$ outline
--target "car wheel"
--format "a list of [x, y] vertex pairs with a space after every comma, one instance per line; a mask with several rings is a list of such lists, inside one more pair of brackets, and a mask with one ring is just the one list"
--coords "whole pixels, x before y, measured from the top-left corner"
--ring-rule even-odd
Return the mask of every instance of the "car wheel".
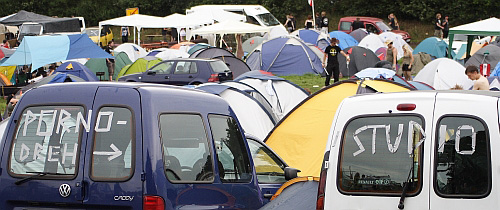
[[195, 82], [191, 83], [191, 85], [199, 85], [203, 83], [200, 82]]
[[128, 80], [125, 82], [137, 82], [133, 80], [132, 80]]

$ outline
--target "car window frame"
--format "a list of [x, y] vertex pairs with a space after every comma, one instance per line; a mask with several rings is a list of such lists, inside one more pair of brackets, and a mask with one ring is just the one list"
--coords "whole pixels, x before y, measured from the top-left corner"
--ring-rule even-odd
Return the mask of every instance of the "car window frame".
[[[172, 71], [172, 67], [176, 66], [177, 65], [177, 61], [173, 61], [165, 60], [167, 61], [163, 61], [155, 65], [146, 71], [154, 72], [156, 74], [166, 75], [169, 74], [167, 75], [173, 74]], [[170, 67], [170, 72], [167, 73], [163, 72], [159, 72], [158, 70], [154, 70], [154, 68], [158, 66], [169, 62], [172, 62], [172, 65]]]
[[[344, 125], [342, 129], [342, 134], [341, 136], [339, 150], [337, 160], [337, 172], [335, 176], [335, 180], [338, 192], [344, 195], [355, 196], [369, 196], [392, 197], [400, 197], [402, 193], [372, 192], [349, 192], [341, 189], [341, 182], [339, 177], [342, 176], [341, 172], [342, 160], [342, 156], [344, 152], [344, 137], [346, 134], [347, 127], [349, 126], [352, 121], [362, 118], [383, 117], [403, 117], [407, 116], [420, 118], [422, 123], [421, 126], [424, 131], [426, 122], [424, 117], [421, 114], [415, 113], [410, 114], [406, 113], [400, 114], [371, 114], [361, 115], [355, 116], [349, 119]], [[419, 162], [419, 168], [417, 172], [417, 176], [419, 179], [417, 185], [417, 189], [413, 192], [406, 191], [406, 197], [415, 197], [419, 195], [424, 187], [424, 177], [423, 171], [425, 166], [424, 164], [425, 148], [424, 150], [425, 143], [429, 139], [425, 139], [420, 146]]]
[[[477, 116], [465, 114], [447, 114], [440, 116], [436, 122], [435, 131], [435, 142], [433, 145], [434, 159], [432, 165], [433, 176], [432, 180], [432, 184], [435, 194], [442, 198], [451, 198], [472, 199], [479, 199], [487, 197], [491, 194], [493, 182], [493, 178], [491, 156], [491, 143], [490, 131], [488, 127], [486, 122], [481, 118]], [[438, 153], [439, 143], [439, 126], [442, 120], [448, 117], [455, 117], [468, 118], [476, 120], [482, 124], [485, 129], [487, 141], [486, 145], [488, 158], [487, 157], [488, 165], [488, 187], [486, 193], [479, 195], [469, 195], [459, 194], [457, 195], [445, 194], [438, 191], [437, 180]]]
[[[7, 163], [7, 167], [6, 169], [8, 174], [12, 177], [18, 178], [22, 178], [29, 177], [36, 174], [18, 174], [11, 172], [11, 163], [14, 147], [14, 142], [16, 138], [16, 134], [19, 128], [21, 119], [25, 110], [31, 108], [35, 107], [48, 106], [78, 106], [83, 108], [83, 115], [86, 116], [90, 113], [85, 105], [86, 104], [70, 103], [48, 103], [46, 104], [34, 104], [27, 106], [20, 112], [20, 116], [16, 119], [12, 119], [16, 124], [14, 129], [15, 131], [10, 140], [10, 146]], [[84, 128], [83, 126], [80, 126], [79, 134], [78, 145], [79, 143], [78, 153], [76, 157], [75, 166], [75, 173], [71, 175], [72, 174], [64, 175], [52, 175], [48, 174], [44, 176], [39, 176], [35, 179], [50, 180], [72, 180], [76, 178], [79, 174], [80, 166], [80, 158], [82, 155], [86, 156], [81, 152], [82, 146], [81, 142], [83, 138]], [[4, 139], [3, 143], [7, 143], [6, 139]], [[8, 128], [6, 128], [6, 132], [8, 132]], [[6, 136], [9, 134], [5, 134], [5, 138]]]
[[[160, 112], [157, 116], [159, 136], [160, 136], [160, 140], [163, 169], [163, 173], [166, 180], [172, 184], [210, 184], [215, 183], [216, 177], [216, 173], [218, 177], [218, 172], [215, 168], [215, 159], [214, 155], [216, 155], [213, 148], [214, 147], [213, 143], [213, 139], [211, 135], [208, 135], [209, 133], [207, 125], [208, 120], [207, 116], [203, 115], [202, 113], [196, 112]], [[167, 115], [165, 114], [194, 115], [200, 116], [203, 126], [207, 140], [208, 150], [211, 156], [212, 165], [213, 179], [210, 181], [199, 181], [193, 180], [195, 181], [171, 180], [169, 179], [166, 173], [166, 165], [164, 155], [165, 154], [164, 147], [163, 137], [162, 136], [161, 123], [160, 119], [161, 115]]]
[[[131, 123], [131, 150], [132, 154], [131, 161], [131, 173], [128, 177], [124, 178], [97, 178], [92, 174], [93, 166], [93, 160], [95, 148], [95, 139], [97, 132], [92, 131], [91, 141], [92, 139], [91, 145], [91, 149], [92, 153], [85, 155], [90, 155], [89, 160], [89, 177], [92, 181], [97, 182], [125, 182], [133, 178], [135, 174], [136, 164], [136, 140], [137, 142], [136, 135], [136, 122], [134, 109], [132, 107], [125, 105], [108, 104], [100, 105], [95, 113], [98, 114], [102, 108], [109, 108], [113, 107], [120, 108], [124, 108], [129, 110], [132, 118]], [[92, 118], [94, 122], [90, 125], [95, 127], [97, 120], [97, 115], [95, 116], [95, 120], [93, 116]], [[122, 150], [123, 154], [126, 152]]]
[[[267, 156], [268, 156], [276, 163], [278, 162], [282, 164], [283, 168], [282, 167], [283, 172], [288, 165], [270, 148], [267, 145], [260, 141], [252, 138], [245, 138], [247, 139], [247, 143], [249, 146], [250, 153], [252, 153], [250, 147], [251, 142], [253, 142], [260, 147], [267, 149], [272, 155], [268, 155], [268, 154], [269, 153], [265, 152]], [[260, 182], [258, 179], [257, 170], [254, 162], [254, 168], [258, 183], [261, 184], [278, 184], [278, 182]], [[252, 161], [254, 161], [254, 159], [252, 155]], [[285, 178], [285, 174], [283, 174], [284, 179]], [[287, 182], [287, 180], [284, 182], [283, 183]]]

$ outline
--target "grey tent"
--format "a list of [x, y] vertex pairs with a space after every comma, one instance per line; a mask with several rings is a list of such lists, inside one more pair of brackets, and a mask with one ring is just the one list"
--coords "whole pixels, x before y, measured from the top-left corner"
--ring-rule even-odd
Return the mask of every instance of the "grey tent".
[[[291, 185], [283, 189], [280, 194], [276, 197], [270, 202], [259, 209], [261, 210], [287, 210], [291, 209], [312, 210], [316, 209], [317, 193], [318, 185], [318, 181], [314, 180], [303, 181], [295, 182]], [[295, 180], [293, 179], [288, 182], [292, 182]], [[301, 177], [295, 179], [301, 179]]]
[[5, 19], [0, 22], [2, 24], [13, 26], [17, 26], [21, 25], [26, 22], [30, 22], [39, 23], [43, 26], [43, 33], [68, 32], [80, 32], [80, 20], [77, 18], [55, 18], [47, 16], [21, 10], [16, 14]]
[[362, 39], [368, 35], [368, 33], [365, 28], [360, 28], [358, 29], [357, 29], [353, 31], [348, 35], [350, 35], [359, 42], [361, 42]]
[[466, 67], [471, 65], [479, 67], [480, 64], [486, 63], [491, 65], [491, 70], [495, 69], [495, 67], [500, 60], [500, 47], [495, 45], [487, 45], [479, 50], [471, 57], [469, 59], [465, 64]]
[[376, 55], [374, 52], [366, 48], [357, 46], [353, 46], [347, 48], [343, 50], [346, 54], [348, 53], [350, 57], [350, 62], [347, 67], [346, 57], [341, 55], [337, 57], [339, 62], [340, 67], [340, 71], [343, 76], [352, 76], [356, 73], [366, 68], [370, 67], [374, 67], [380, 59]]
[[248, 39], [242, 43], [242, 47], [244, 52], [249, 53], [251, 52], [258, 46], [263, 42], [265, 41], [265, 38], [264, 38], [260, 36], [255, 36]]
[[233, 74], [234, 79], [244, 73], [248, 72], [251, 70], [247, 64], [243, 61], [241, 59], [237, 58], [230, 52], [224, 49], [218, 48], [204, 48], [206, 49], [201, 49], [197, 51], [190, 55], [190, 58], [202, 58], [217, 59], [221, 60], [226, 63], [229, 68], [232, 72]]

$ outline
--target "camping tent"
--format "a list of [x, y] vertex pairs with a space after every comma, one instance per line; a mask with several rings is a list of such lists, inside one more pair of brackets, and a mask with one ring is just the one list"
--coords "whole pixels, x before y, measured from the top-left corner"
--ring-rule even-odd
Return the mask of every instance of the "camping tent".
[[26, 36], [12, 56], [0, 65], [3, 66], [26, 65], [32, 64], [32, 69], [36, 69], [50, 63], [58, 62], [64, 60], [79, 58], [112, 58], [112, 56], [107, 53], [90, 40], [87, 34], [77, 34], [75, 35], [40, 36]]
[[123, 67], [120, 71], [117, 76], [117, 79], [122, 76], [130, 74], [145, 72], [148, 69], [152, 67], [158, 63], [162, 61], [161, 59], [153, 56], [145, 56], [147, 57], [140, 58], [138, 59], [127, 67], [128, 66]]
[[264, 108], [258, 101], [248, 94], [242, 91], [235, 88], [230, 87], [223, 84], [211, 84], [207, 83], [196, 87], [196, 89], [200, 89], [210, 93], [215, 94], [223, 98], [229, 104], [231, 108], [235, 113], [245, 133], [248, 133], [257, 137], [260, 139], [264, 139], [272, 128], [274, 127], [275, 123], [272, 117], [271, 113], [267, 112]]
[[230, 52], [224, 49], [220, 48], [214, 48], [208, 48], [199, 50], [191, 54], [190, 58], [201, 58], [218, 59], [223, 61], [229, 68], [232, 71], [234, 79], [242, 74], [250, 71], [250, 69], [246, 63], [238, 58], [237, 58]]
[[393, 33], [394, 32], [384, 32], [380, 34], [379, 35], [379, 36], [383, 42], [385, 42], [389, 40], [393, 42], [393, 46], [397, 49], [397, 58], [398, 60], [402, 58], [404, 56], [403, 47], [404, 45], [408, 45], [408, 49], [410, 49], [411, 53], [413, 50], [406, 42], [402, 37], [401, 35]]
[[58, 83], [69, 82], [86, 82], [86, 81], [79, 77], [72, 74], [58, 72], [55, 73], [49, 76], [45, 77], [38, 81], [39, 82], [29, 84], [25, 86], [20, 89], [24, 92], [25, 92], [30, 89], [46, 84]]
[[203, 49], [196, 51], [190, 55], [190, 58], [209, 58], [225, 56], [228, 57], [235, 57], [234, 54], [225, 49], [221, 48], [215, 48], [216, 47], [212, 48]]
[[324, 68], [322, 66], [321, 60], [305, 43], [295, 36], [288, 36], [286, 37], [281, 37], [270, 40], [264, 42], [248, 55], [246, 61], [252, 70], [264, 70], [280, 76], [290, 75], [294, 74], [298, 75], [302, 75], [307, 73], [320, 74], [324, 73]]
[[[498, 27], [500, 24], [500, 19], [492, 17], [492, 18], [487, 19], [479, 21], [458, 26], [449, 29], [449, 46], [448, 51], [450, 52], [452, 50], [453, 42], [455, 34], [462, 34], [467, 35], [467, 43], [468, 43], [467, 47], [466, 56], [470, 54], [470, 48], [475, 36], [479, 35], [482, 36], [496, 36], [500, 35], [500, 27]], [[450, 53], [447, 54], [451, 57]]]
[[300, 29], [291, 33], [290, 35], [296, 36], [298, 37], [306, 43], [312, 44], [318, 47], [322, 50], [325, 51], [326, 47], [330, 45], [330, 41], [329, 40], [330, 38], [328, 34], [321, 33], [320, 31], [312, 29]]
[[242, 43], [242, 47], [244, 52], [249, 53], [252, 51], [263, 42], [266, 40], [263, 37], [259, 36], [255, 36], [248, 39]]
[[[189, 56], [189, 54], [183, 51], [176, 49], [165, 49], [159, 52], [152, 56], [154, 56], [160, 58], [163, 60], [167, 60], [179, 58], [188, 58]], [[155, 52], [153, 51], [147, 56], [151, 56], [152, 52]]]
[[424, 40], [414, 49], [413, 54], [418, 54], [416, 53], [423, 52], [429, 54], [437, 58], [447, 57], [446, 56], [448, 45], [443, 40], [436, 37], [429, 37]]
[[366, 30], [367, 29], [361, 28], [359, 28], [353, 31], [348, 35], [352, 36], [355, 40], [356, 38], [356, 41], [361, 42], [361, 40], [369, 34]]
[[374, 52], [383, 47], [387, 47], [379, 36], [375, 34], [370, 34], [365, 37], [359, 42], [358, 46], [363, 47], [369, 49]]
[[[99, 79], [107, 80], [109, 79], [109, 75], [108, 70], [106, 63], [106, 59], [102, 58], [93, 58], [88, 60], [85, 64], [85, 66], [91, 70], [96, 76], [98, 72], [101, 72], [101, 74], [105, 74]], [[113, 76], [113, 78], [117, 78], [120, 71], [123, 67], [132, 63], [128, 56], [125, 52], [118, 52], [116, 53], [115, 54], [115, 70]]]
[[500, 60], [500, 47], [499, 47], [495, 45], [487, 45], [479, 50], [471, 57], [468, 60], [465, 64], [465, 66], [469, 66], [472, 65], [477, 67], [481, 64], [490, 64], [491, 69], [494, 70], [497, 64]]
[[134, 62], [138, 59], [147, 55], [147, 54], [146, 50], [139, 46], [135, 44], [129, 43], [125, 43], [120, 45], [113, 50], [115, 54], [119, 52], [125, 52], [128, 56], [131, 61]]
[[94, 73], [85, 66], [77, 62], [67, 62], [62, 64], [53, 72], [57, 72], [71, 74], [79, 77], [86, 81], [97, 81], [99, 80]]
[[186, 52], [190, 55], [195, 52], [201, 49], [204, 49], [212, 47], [211, 45], [204, 43], [198, 43], [190, 47], [188, 51]]
[[348, 34], [344, 32], [340, 31], [333, 31], [329, 33], [329, 34], [331, 38], [335, 38], [339, 40], [339, 46], [342, 50], [349, 47], [353, 46], [357, 46], [359, 43], [358, 41]]
[[266, 204], [258, 210], [280, 210], [299, 209], [303, 210], [314, 209], [317, 203], [317, 194], [319, 183], [319, 177], [299, 177], [288, 181], [289, 182], [284, 183], [272, 197], [270, 202]]
[[296, 106], [299, 103], [309, 95], [305, 90], [298, 86], [284, 79], [279, 77], [259, 74], [256, 74], [252, 71], [244, 74], [234, 80], [248, 85], [252, 87], [263, 95], [270, 103], [273, 109], [273, 113], [280, 119]]
[[265, 141], [284, 161], [292, 167], [301, 170], [300, 176], [319, 176], [325, 150], [331, 125], [338, 106], [342, 100], [359, 92], [391, 92], [408, 91], [409, 89], [398, 84], [385, 80], [364, 80], [361, 85], [361, 81], [345, 80], [322, 89], [305, 99], [286, 115], [270, 133]]
[[349, 54], [350, 60], [349, 64], [347, 66], [346, 56], [338, 56], [340, 72], [341, 72], [343, 76], [352, 76], [356, 73], [366, 68], [370, 67], [374, 67], [376, 63], [381, 60], [375, 55], [376, 54], [369, 49], [357, 46], [353, 46], [342, 50], [347, 54]]
[[464, 89], [468, 89], [474, 84], [465, 74], [465, 69], [462, 65], [455, 61], [447, 58], [440, 58], [433, 61], [428, 64], [415, 76], [414, 81], [422, 82], [431, 86], [437, 90], [448, 90], [452, 88], [456, 85], [460, 85]]

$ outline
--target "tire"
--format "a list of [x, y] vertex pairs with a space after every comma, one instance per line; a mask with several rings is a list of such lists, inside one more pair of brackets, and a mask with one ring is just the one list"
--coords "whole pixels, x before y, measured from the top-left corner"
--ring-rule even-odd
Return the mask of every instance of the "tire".
[[191, 85], [199, 85], [203, 83], [200, 82], [195, 82], [191, 83]]

